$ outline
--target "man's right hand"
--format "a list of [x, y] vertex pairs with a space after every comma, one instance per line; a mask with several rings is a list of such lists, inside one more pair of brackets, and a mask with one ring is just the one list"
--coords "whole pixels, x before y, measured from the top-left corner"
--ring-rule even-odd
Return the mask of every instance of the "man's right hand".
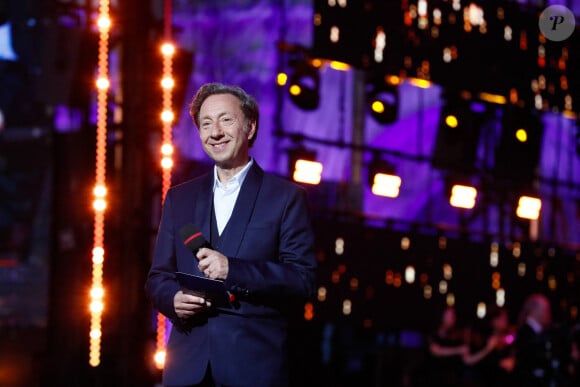
[[195, 294], [194, 292], [186, 289], [182, 289], [177, 292], [174, 297], [174, 308], [176, 313], [179, 318], [186, 319], [194, 316], [206, 310], [211, 306], [211, 303], [205, 299], [205, 298]]

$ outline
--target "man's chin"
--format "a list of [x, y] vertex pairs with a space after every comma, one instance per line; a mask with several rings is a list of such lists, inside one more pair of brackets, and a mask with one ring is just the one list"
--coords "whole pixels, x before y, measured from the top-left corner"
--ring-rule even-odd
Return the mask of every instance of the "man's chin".
[[212, 149], [207, 149], [206, 147], [205, 151], [206, 153], [216, 164], [221, 163], [227, 163], [228, 161], [228, 157], [225, 152], [222, 151], [218, 152]]
[[231, 169], [233, 165], [231, 161], [232, 160], [225, 160], [221, 159], [218, 157], [212, 157], [216, 166], [219, 168], [224, 169]]

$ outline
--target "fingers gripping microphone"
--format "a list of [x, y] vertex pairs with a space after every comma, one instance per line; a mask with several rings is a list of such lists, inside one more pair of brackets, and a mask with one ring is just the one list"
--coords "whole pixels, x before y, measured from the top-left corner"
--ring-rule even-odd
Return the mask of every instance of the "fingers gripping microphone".
[[183, 240], [184, 245], [191, 251], [195, 254], [197, 254], [198, 250], [203, 247], [209, 247], [209, 243], [205, 239], [203, 235], [199, 229], [195, 225], [191, 224], [187, 224], [180, 229], [180, 234]]

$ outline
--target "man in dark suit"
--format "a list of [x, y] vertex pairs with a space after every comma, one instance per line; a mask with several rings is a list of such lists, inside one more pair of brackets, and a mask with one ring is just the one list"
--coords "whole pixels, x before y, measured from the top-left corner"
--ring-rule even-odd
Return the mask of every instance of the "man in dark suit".
[[[288, 324], [290, 314], [315, 294], [315, 243], [304, 189], [287, 180], [265, 172], [248, 153], [258, 133], [259, 110], [255, 99], [239, 87], [210, 82], [200, 88], [190, 104], [190, 113], [197, 127], [204, 150], [216, 162], [213, 172], [173, 187], [166, 194], [152, 262], [145, 287], [154, 307], [170, 319], [173, 325], [168, 343], [163, 378], [164, 386], [289, 386]], [[232, 308], [217, 307], [194, 291], [180, 287], [175, 275], [176, 271], [206, 276], [211, 279], [223, 280], [226, 287], [236, 298]], [[210, 244], [193, 253], [185, 246], [179, 231], [186, 224], [196, 225], [204, 236], [209, 236]]]
[[569, 386], [569, 376], [567, 367], [570, 347], [561, 333], [561, 329], [552, 323], [551, 303], [546, 295], [539, 293], [535, 293], [528, 296], [523, 305], [519, 317], [518, 328], [514, 345], [515, 355], [514, 386], [520, 387], [538, 387]]

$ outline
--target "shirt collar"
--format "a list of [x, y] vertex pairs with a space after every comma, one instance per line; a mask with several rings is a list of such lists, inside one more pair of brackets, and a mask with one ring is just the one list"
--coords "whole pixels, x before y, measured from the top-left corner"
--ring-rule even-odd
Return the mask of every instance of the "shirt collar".
[[217, 173], [217, 166], [214, 166], [214, 182], [213, 189], [219, 186], [223, 189], [228, 189], [239, 187], [243, 182], [248, 172], [254, 161], [251, 156], [249, 162], [244, 166], [242, 170], [241, 170], [229, 180], [227, 188], [224, 188], [223, 184], [219, 181]]

